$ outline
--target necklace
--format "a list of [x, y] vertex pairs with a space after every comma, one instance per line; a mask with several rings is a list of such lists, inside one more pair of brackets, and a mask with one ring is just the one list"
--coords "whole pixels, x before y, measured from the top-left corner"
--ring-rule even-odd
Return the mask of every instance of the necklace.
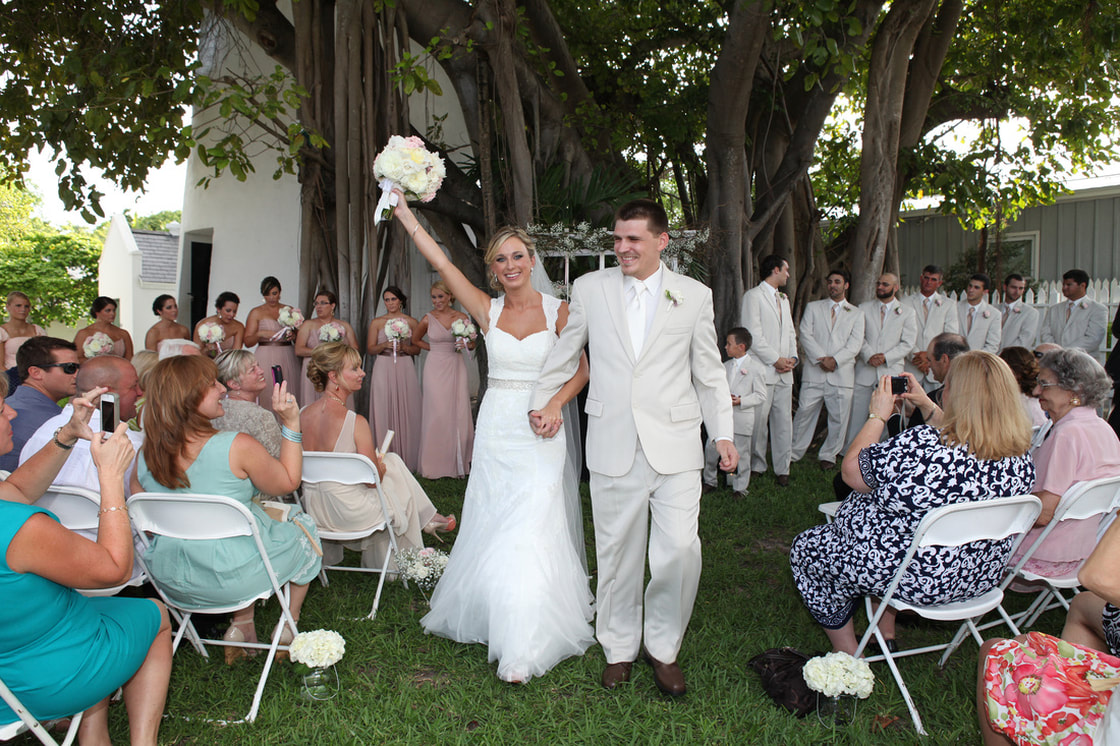
[[345, 407], [347, 406], [345, 401], [336, 396], [328, 391], [324, 393], [332, 399], [341, 405]]

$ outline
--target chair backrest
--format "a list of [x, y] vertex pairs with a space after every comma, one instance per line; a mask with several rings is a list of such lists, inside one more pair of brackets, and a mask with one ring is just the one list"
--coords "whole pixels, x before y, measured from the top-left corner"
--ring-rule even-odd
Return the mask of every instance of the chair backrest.
[[379, 481], [377, 469], [370, 459], [360, 454], [309, 451], [303, 453], [302, 481], [308, 483], [317, 483], [326, 481], [344, 484], [377, 484]]
[[1024, 534], [1031, 528], [1041, 511], [1041, 501], [1032, 495], [997, 497], [982, 501], [948, 505], [932, 510], [924, 517], [915, 533], [913, 543], [914, 547], [939, 546], [957, 546], [981, 539], [997, 540], [1018, 534]]
[[1039, 448], [1046, 438], [1053, 424], [1049, 419], [1042, 425], [1036, 425], [1032, 427], [1032, 436], [1029, 448], [1027, 453], [1032, 453]]
[[1055, 511], [1054, 521], [1089, 518], [1109, 512], [1120, 506], [1120, 475], [1075, 483], [1063, 495]]
[[36, 506], [46, 508], [56, 515], [64, 527], [77, 531], [97, 531], [99, 524], [100, 496], [87, 489], [74, 486], [52, 484], [43, 495], [35, 502]]
[[258, 536], [258, 529], [252, 513], [245, 506], [233, 499], [221, 495], [150, 492], [142, 492], [133, 495], [127, 503], [135, 530], [181, 539], [218, 539], [239, 536]]

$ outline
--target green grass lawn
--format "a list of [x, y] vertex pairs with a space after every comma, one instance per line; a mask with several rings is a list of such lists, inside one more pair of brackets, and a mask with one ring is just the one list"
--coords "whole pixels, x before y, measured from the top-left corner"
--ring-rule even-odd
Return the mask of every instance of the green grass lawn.
[[[793, 586], [787, 559], [788, 544], [799, 531], [822, 521], [816, 504], [832, 499], [830, 479], [810, 457], [793, 468], [790, 488], [778, 488], [770, 474], [754, 481], [748, 499], [736, 502], [725, 489], [705, 497], [700, 520], [705, 562], [698, 598], [680, 657], [690, 692], [675, 702], [658, 693], [647, 665], [636, 664], [633, 682], [612, 694], [597, 684], [604, 660], [597, 646], [522, 687], [499, 682], [482, 646], [460, 644], [424, 635], [417, 623], [427, 606], [418, 589], [387, 584], [376, 621], [364, 620], [375, 591], [376, 575], [334, 572], [328, 589], [314, 583], [301, 618], [302, 629], [331, 628], [345, 636], [348, 651], [337, 667], [341, 683], [340, 695], [328, 702], [307, 702], [300, 697], [300, 679], [290, 663], [278, 663], [270, 676], [258, 719], [252, 724], [219, 727], [206, 719], [238, 719], [247, 711], [261, 664], [259, 657], [225, 667], [220, 648], [206, 661], [185, 644], [176, 655], [160, 742], [167, 744], [590, 743], [878, 744], [918, 742], [903, 701], [885, 665], [875, 664], [876, 688], [869, 700], [860, 701], [854, 723], [834, 730], [820, 725], [813, 714], [801, 721], [772, 705], [745, 661], [767, 648], [788, 645], [812, 652], [826, 650], [826, 638], [806, 612]], [[932, 655], [910, 658], [899, 662], [930, 734], [927, 743], [979, 743], [974, 704], [976, 645], [968, 640], [940, 672]], [[440, 512], [460, 512], [465, 481], [443, 480], [424, 483]], [[902, 645], [949, 637], [953, 629], [930, 623], [899, 624]], [[128, 742], [124, 706], [115, 704], [110, 718], [114, 742]], [[258, 634], [265, 635], [278, 615], [274, 602], [258, 613]], [[594, 556], [588, 499], [584, 501], [589, 561], [594, 575]], [[1038, 627], [1054, 634], [1060, 632], [1061, 616], [1051, 611]], [[1009, 606], [1022, 607], [1027, 599], [1015, 598]]]

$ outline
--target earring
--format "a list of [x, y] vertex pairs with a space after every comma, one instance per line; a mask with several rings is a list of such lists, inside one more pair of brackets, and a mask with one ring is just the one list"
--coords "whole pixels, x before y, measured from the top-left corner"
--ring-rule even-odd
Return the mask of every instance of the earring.
[[1079, 398], [1077, 397], [1073, 397], [1071, 401], [1072, 405], [1075, 406], [1080, 406], [1081, 402]]

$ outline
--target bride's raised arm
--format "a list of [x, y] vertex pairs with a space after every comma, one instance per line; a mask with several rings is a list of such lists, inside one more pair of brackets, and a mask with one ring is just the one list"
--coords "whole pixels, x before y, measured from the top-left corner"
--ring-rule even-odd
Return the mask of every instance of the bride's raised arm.
[[479, 324], [482, 331], [488, 331], [489, 321], [490, 297], [487, 293], [473, 285], [467, 278], [451, 261], [428, 232], [423, 227], [407, 205], [404, 195], [399, 190], [394, 190], [399, 199], [394, 209], [394, 213], [421, 253], [438, 273], [464, 308]]

